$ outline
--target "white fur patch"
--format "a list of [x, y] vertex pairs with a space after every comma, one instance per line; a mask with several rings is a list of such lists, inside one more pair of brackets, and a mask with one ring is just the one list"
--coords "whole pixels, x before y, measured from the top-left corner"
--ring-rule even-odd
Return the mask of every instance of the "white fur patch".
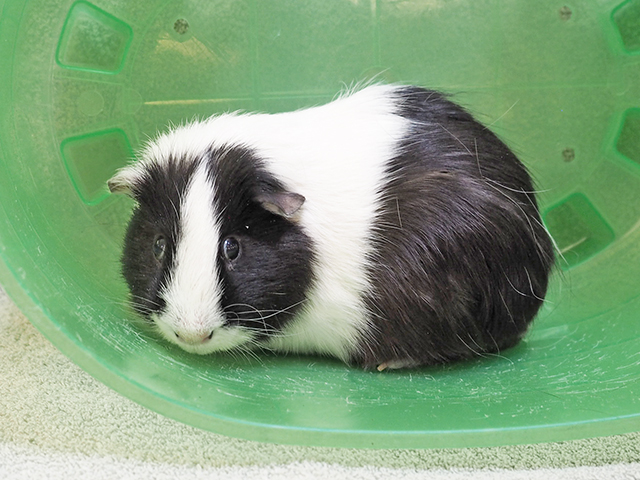
[[[266, 161], [266, 166], [290, 191], [303, 195], [306, 200], [299, 213], [299, 224], [313, 241], [317, 256], [314, 270], [316, 281], [302, 310], [280, 335], [272, 337], [265, 345], [276, 350], [322, 353], [346, 359], [368, 330], [367, 315], [361, 296], [369, 287], [366, 260], [371, 248], [369, 240], [372, 226], [380, 200], [379, 195], [386, 165], [410, 127], [409, 121], [397, 115], [392, 86], [372, 86], [322, 106], [294, 112], [271, 115], [257, 114], [245, 115], [227, 114], [182, 126], [160, 136], [145, 148], [141, 162], [132, 166], [127, 178], [143, 172], [146, 163], [153, 161], [161, 164], [169, 158], [197, 158], [209, 148], [234, 145], [252, 148]], [[212, 187], [200, 172], [191, 185], [181, 208], [185, 213], [182, 226], [184, 232], [178, 248], [176, 270], [164, 295], [169, 311], [163, 320], [163, 331], [169, 340], [176, 342], [174, 331], [192, 331], [202, 335], [221, 324], [220, 297], [221, 288], [215, 274], [218, 228], [210, 210]], [[209, 351], [237, 345], [246, 333], [228, 331], [230, 336]], [[189, 347], [205, 354], [208, 348]]]
[[369, 287], [365, 262], [371, 248], [369, 240], [374, 219], [380, 201], [378, 193], [382, 185], [385, 167], [399, 141], [407, 133], [408, 121], [394, 114], [396, 106], [389, 96], [389, 87], [371, 87], [322, 107], [282, 115], [279, 120], [262, 139], [258, 147], [259, 154], [267, 159], [269, 169], [293, 191], [307, 197], [301, 212], [300, 224], [315, 243], [318, 255], [315, 271], [317, 281], [301, 314], [282, 334], [268, 342], [271, 348], [288, 351], [324, 353], [346, 360], [369, 329], [362, 295]]
[[160, 293], [166, 304], [165, 313], [155, 317], [156, 324], [166, 339], [193, 353], [205, 354], [221, 350], [227, 350], [245, 343], [252, 338], [249, 332], [239, 327], [223, 326], [224, 319], [220, 304], [222, 290], [216, 273], [217, 247], [219, 240], [219, 226], [211, 207], [213, 203], [213, 187], [207, 176], [206, 167], [203, 162], [197, 169], [194, 174], [179, 207], [180, 217], [180, 236], [177, 244], [170, 277], [164, 290]]

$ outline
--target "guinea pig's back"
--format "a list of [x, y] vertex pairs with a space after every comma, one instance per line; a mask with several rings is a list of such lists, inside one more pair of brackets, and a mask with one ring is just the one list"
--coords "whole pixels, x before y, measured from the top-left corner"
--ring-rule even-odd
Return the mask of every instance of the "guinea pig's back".
[[373, 246], [368, 261], [370, 285], [365, 297], [370, 323], [367, 337], [351, 361], [370, 368], [377, 366], [382, 358], [389, 367], [439, 363], [500, 351], [518, 342], [542, 304], [553, 259], [552, 243], [539, 215], [530, 177], [525, 168], [505, 144], [464, 110], [438, 93], [410, 87], [398, 90], [399, 114], [411, 121], [411, 128], [397, 148], [397, 154], [387, 164], [384, 184], [370, 241]]

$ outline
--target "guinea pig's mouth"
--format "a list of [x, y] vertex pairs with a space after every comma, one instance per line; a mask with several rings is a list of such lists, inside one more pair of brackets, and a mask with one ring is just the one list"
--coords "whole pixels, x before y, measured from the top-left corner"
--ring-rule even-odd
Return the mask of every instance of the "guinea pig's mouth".
[[252, 332], [245, 328], [238, 326], [218, 326], [208, 331], [180, 329], [181, 330], [171, 328], [165, 323], [156, 320], [156, 324], [161, 335], [168, 341], [178, 346], [182, 349], [192, 354], [205, 355], [226, 351], [252, 344], [255, 336]]

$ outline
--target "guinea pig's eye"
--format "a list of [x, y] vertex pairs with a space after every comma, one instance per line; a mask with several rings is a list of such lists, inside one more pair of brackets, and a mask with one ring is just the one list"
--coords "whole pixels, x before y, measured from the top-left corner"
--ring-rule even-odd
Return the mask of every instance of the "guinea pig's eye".
[[229, 237], [224, 240], [222, 248], [224, 256], [228, 260], [235, 260], [239, 256], [240, 252], [240, 245], [237, 239], [233, 237]]
[[167, 241], [165, 237], [161, 235], [157, 235], [155, 239], [152, 249], [154, 255], [156, 260], [160, 261], [164, 258], [166, 250], [167, 245]]

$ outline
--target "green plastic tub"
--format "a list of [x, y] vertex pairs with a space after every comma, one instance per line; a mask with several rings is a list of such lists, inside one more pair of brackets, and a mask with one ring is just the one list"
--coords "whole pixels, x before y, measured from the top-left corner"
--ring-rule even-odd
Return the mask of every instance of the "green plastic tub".
[[[35, 326], [66, 355], [99, 380], [142, 405], [182, 422], [231, 436], [291, 444], [387, 448], [484, 446], [574, 439], [640, 430], [640, 0], [273, 0], [79, 0], [0, 0], [0, 282]], [[253, 358], [191, 356], [145, 335], [127, 316], [126, 288], [118, 272], [123, 232], [133, 204], [128, 199], [109, 195], [104, 183], [148, 137], [169, 123], [235, 109], [277, 112], [327, 102], [345, 87], [373, 77], [381, 81], [417, 84], [449, 92], [506, 140], [528, 166], [537, 180], [544, 219], [562, 254], [545, 306], [523, 344], [505, 353], [453, 366], [398, 372], [361, 372], [326, 358], [261, 356]]]

